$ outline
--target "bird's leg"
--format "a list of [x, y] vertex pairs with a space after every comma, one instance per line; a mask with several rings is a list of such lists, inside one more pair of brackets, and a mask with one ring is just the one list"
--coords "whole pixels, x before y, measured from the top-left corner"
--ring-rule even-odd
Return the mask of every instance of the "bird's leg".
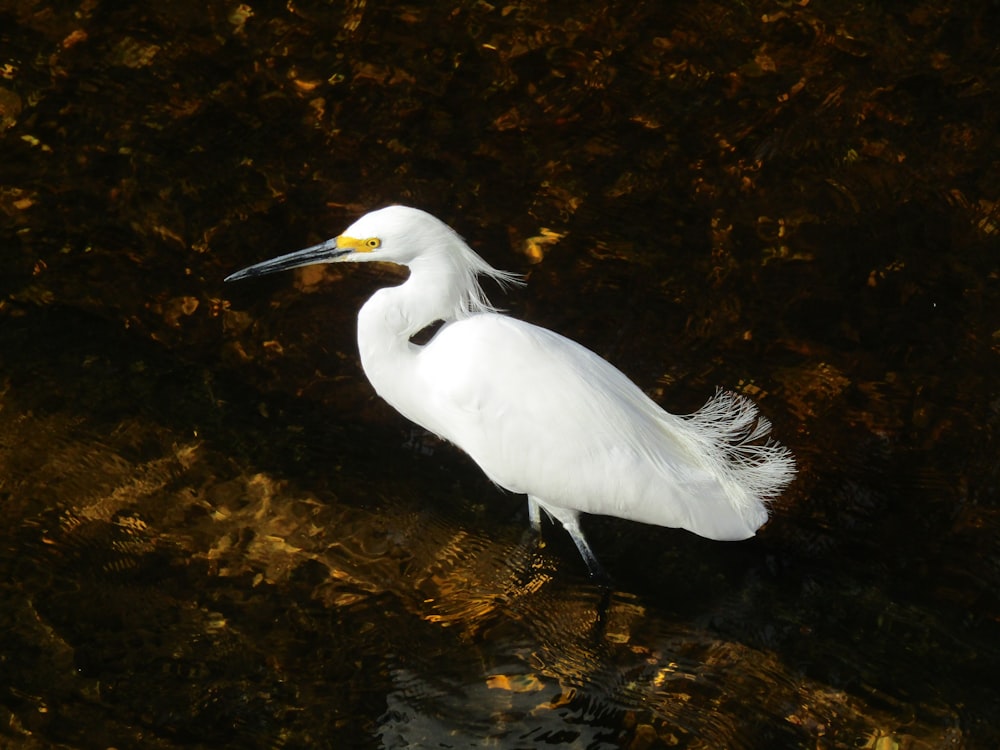
[[578, 512], [573, 510], [554, 506], [545, 505], [535, 498], [529, 497], [529, 515], [540, 507], [545, 510], [548, 515], [558, 521], [570, 536], [577, 547], [588, 568], [591, 578], [597, 581], [608, 581], [608, 577], [587, 542], [578, 521]]
[[528, 496], [528, 512], [530, 525], [530, 529], [525, 531], [522, 537], [522, 542], [526, 544], [533, 541], [540, 550], [545, 546], [544, 539], [541, 532], [541, 506], [534, 497]]
[[578, 522], [574, 519], [573, 524], [562, 524], [576, 545], [587, 566], [591, 579], [598, 582], [605, 582], [609, 580], [609, 577], [590, 548], [579, 526]]
[[538, 502], [535, 498], [528, 496], [528, 507], [529, 521], [534, 531], [541, 533], [541, 527], [540, 506]]

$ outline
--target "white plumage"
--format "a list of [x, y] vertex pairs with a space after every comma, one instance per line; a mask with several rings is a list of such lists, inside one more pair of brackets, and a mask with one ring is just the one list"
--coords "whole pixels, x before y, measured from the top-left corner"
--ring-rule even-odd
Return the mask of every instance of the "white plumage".
[[[665, 412], [614, 366], [581, 345], [554, 332], [498, 313], [491, 307], [478, 282], [480, 274], [503, 284], [517, 283], [517, 276], [493, 269], [440, 220], [415, 208], [392, 206], [362, 216], [340, 236], [316, 246], [247, 268], [229, 277], [227, 281], [315, 263], [354, 261], [385, 261], [409, 266], [411, 276], [400, 286], [378, 290], [363, 306], [358, 317], [358, 340], [363, 369], [378, 394], [404, 416], [466, 451], [494, 483], [508, 490], [528, 495], [531, 521], [538, 528], [541, 509], [566, 527], [593, 574], [601, 570], [578, 525], [578, 513], [584, 512], [685, 529], [715, 540], [737, 540], [751, 537], [768, 518], [767, 501], [778, 495], [795, 475], [794, 459], [787, 449], [767, 437], [771, 427], [748, 398], [720, 390], [698, 412], [683, 418]], [[412, 336], [436, 321], [445, 321], [430, 341], [423, 346], [412, 343]]]

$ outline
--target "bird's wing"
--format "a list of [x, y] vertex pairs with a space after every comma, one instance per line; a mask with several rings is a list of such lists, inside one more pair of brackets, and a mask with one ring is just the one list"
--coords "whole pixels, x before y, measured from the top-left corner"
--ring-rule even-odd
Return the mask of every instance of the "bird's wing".
[[655, 490], [664, 495], [721, 494], [718, 479], [699, 465], [696, 448], [688, 437], [685, 420], [665, 413], [621, 372], [586, 348], [552, 331], [501, 315], [485, 314], [446, 325], [422, 350], [417, 370], [428, 413], [423, 423], [470, 454], [493, 481], [515, 492], [530, 492], [553, 503], [562, 498], [578, 510], [613, 515], [667, 525], [682, 525], [656, 507], [645, 514], [629, 504], [637, 494]]

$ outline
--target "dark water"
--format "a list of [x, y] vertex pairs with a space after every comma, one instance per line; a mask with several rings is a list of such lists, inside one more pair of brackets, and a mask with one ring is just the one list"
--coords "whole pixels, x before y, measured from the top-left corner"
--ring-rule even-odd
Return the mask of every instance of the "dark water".
[[[991, 748], [1000, 745], [1000, 378], [1000, 44], [998, 3], [606, 3], [322, 4], [68, 3], [0, 1], [0, 540], [0, 747], [168, 747]], [[525, 541], [524, 499], [500, 494], [463, 455], [416, 430], [374, 397], [355, 360], [354, 311], [376, 287], [399, 281], [390, 268], [290, 275], [223, 289], [227, 272], [336, 234], [361, 212], [393, 201], [421, 205], [452, 224], [494, 265], [528, 274], [528, 288], [496, 299], [515, 314], [558, 329], [611, 359], [674, 413], [694, 410], [719, 384], [754, 396], [798, 458], [802, 473], [755, 540], [733, 545], [605, 518], [584, 519], [590, 539], [617, 583], [610, 595], [591, 585], [569, 540], [550, 529], [543, 549]]]

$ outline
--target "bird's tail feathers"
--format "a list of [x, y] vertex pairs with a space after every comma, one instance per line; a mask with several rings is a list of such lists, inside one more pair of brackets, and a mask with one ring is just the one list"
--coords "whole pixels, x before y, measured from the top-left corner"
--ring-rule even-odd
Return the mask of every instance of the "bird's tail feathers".
[[734, 504], [741, 510], [758, 509], [769, 500], [779, 495], [795, 475], [795, 461], [789, 450], [769, 436], [772, 424], [759, 413], [757, 406], [749, 399], [741, 395], [720, 389], [702, 408], [685, 418], [696, 438], [705, 445], [714, 448], [708, 451], [713, 464], [712, 468], [724, 486], [731, 488], [727, 493]]

